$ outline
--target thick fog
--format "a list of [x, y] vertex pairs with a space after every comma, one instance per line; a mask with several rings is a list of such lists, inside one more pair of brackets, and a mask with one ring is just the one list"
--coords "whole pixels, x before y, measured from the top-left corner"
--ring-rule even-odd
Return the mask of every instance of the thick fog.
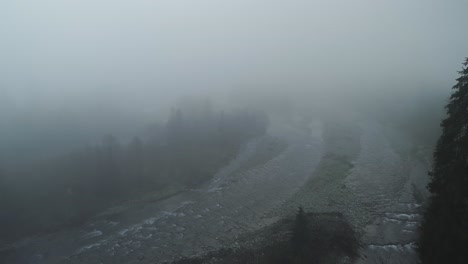
[[[361, 253], [369, 264], [391, 259], [399, 263], [417, 263], [418, 229], [423, 218], [432, 159], [441, 162], [457, 156], [447, 150], [436, 152], [445, 157], [431, 159], [448, 99], [468, 51], [468, 0], [41, 0], [0, 0], [0, 263], [153, 263], [216, 252], [242, 251], [265, 241], [258, 249], [263, 262], [249, 251], [245, 252], [259, 263], [290, 263], [312, 256], [335, 263], [349, 263]], [[461, 102], [452, 103], [450, 109], [458, 115], [445, 124], [456, 138], [442, 137], [457, 154], [466, 141], [466, 124], [459, 123]], [[299, 206], [294, 228], [286, 227]], [[318, 217], [314, 227], [308, 230], [309, 217]], [[464, 171], [450, 168], [449, 173], [434, 171], [442, 176]], [[241, 240], [249, 238], [247, 232], [255, 232], [252, 243]], [[456, 161], [465, 169], [466, 155]], [[448, 244], [434, 248], [462, 248]], [[308, 252], [303, 250], [312, 244], [318, 245]], [[281, 262], [269, 261], [271, 253]], [[315, 260], [302, 263], [321, 263]]]
[[439, 85], [450, 84], [468, 46], [468, 36], [463, 33], [468, 20], [464, 12], [468, 7], [468, 2], [460, 0], [443, 1], [373, 1], [369, 0], [349, 1], [212, 1], [208, 0], [194, 1], [130, 1], [90, 0], [72, 1], [47, 0], [43, 1], [2, 1], [1, 6], [1, 76], [2, 96], [12, 107], [37, 109], [58, 108], [86, 108], [101, 104], [145, 111], [181, 95], [205, 93], [222, 96], [235, 89], [284, 90], [314, 91], [346, 90], [359, 88], [376, 89], [405, 88], [432, 84]]
[[372, 0], [274, 1], [252, 0], [222, 1], [209, 0], [191, 1], [187, 0], [155, 1], [75, 0], [65, 1], [53, 0], [35, 1], [20, 0], [0, 2], [0, 97], [2, 126], [13, 128], [4, 130], [2, 138], [12, 144], [19, 134], [48, 130], [37, 126], [64, 127], [71, 131], [79, 127], [100, 127], [105, 119], [107, 124], [99, 134], [120, 127], [128, 128], [142, 120], [147, 121], [167, 116], [169, 110], [182, 96], [208, 96], [219, 102], [267, 100], [274, 97], [300, 99], [305, 105], [314, 100], [326, 105], [339, 105], [340, 100], [354, 98], [369, 102], [378, 97], [388, 97], [397, 100], [436, 91], [447, 95], [468, 45], [468, 35], [464, 34], [464, 27], [468, 22], [465, 12], [468, 2], [462, 0], [442, 1], [376, 1]]

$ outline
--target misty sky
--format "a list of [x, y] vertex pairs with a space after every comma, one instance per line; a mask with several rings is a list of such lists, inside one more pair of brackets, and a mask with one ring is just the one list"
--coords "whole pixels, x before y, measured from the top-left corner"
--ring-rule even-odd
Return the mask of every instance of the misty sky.
[[156, 105], [167, 105], [182, 94], [209, 94], [221, 97], [237, 89], [253, 89], [260, 93], [275, 90], [297, 92], [302, 95], [305, 91], [327, 93], [356, 89], [395, 90], [428, 85], [448, 89], [453, 83], [462, 61], [468, 54], [467, 14], [468, 0], [291, 0], [285, 1], [267, 0], [99, 0], [0, 0], [0, 105], [16, 108], [46, 109], [83, 108], [106, 105], [141, 111], [151, 110]]

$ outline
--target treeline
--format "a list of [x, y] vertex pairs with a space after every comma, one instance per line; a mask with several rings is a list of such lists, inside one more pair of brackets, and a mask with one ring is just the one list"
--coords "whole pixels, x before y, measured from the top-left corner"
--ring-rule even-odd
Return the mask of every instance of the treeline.
[[446, 107], [447, 117], [441, 122], [442, 132], [434, 152], [433, 168], [430, 174], [431, 178], [429, 189], [431, 193], [425, 213], [421, 228], [421, 234], [419, 244], [419, 253], [422, 263], [428, 264], [437, 263], [468, 263], [468, 252], [466, 248], [468, 244], [468, 58], [466, 58], [456, 84], [453, 88], [453, 92]]
[[112, 135], [105, 135], [101, 142], [70, 153], [31, 164], [25, 164], [20, 168], [10, 168], [0, 171], [0, 237], [11, 239], [32, 233], [52, 231], [68, 225], [79, 224], [106, 207], [150, 193], [169, 193], [195, 187], [210, 179], [214, 173], [232, 159], [244, 143], [253, 138], [265, 133], [268, 123], [268, 117], [262, 113], [243, 110], [227, 112], [213, 110], [209, 104], [202, 104], [173, 110], [165, 124], [156, 124], [149, 127], [143, 137], [137, 137], [125, 144]]

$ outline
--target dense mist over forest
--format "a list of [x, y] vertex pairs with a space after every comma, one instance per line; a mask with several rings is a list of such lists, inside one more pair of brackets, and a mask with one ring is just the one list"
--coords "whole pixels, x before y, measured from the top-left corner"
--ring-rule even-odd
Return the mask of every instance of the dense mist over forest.
[[[96, 139], [100, 134], [112, 132], [128, 135], [156, 118], [164, 119], [177, 99], [184, 96], [209, 96], [218, 104], [254, 104], [288, 99], [303, 106], [315, 104], [335, 108], [348, 103], [379, 105], [383, 102], [410, 105], [421, 97], [425, 98], [446, 96], [467, 43], [467, 38], [456, 29], [464, 21], [463, 2], [408, 1], [294, 1], [286, 3], [263, 1], [132, 1], [63, 1], [48, 0], [39, 2], [19, 1], [1, 3], [2, 21], [0, 28], [2, 35], [0, 93], [1, 102], [2, 146], [35, 145], [40, 138], [71, 144]], [[71, 138], [60, 138], [74, 134]]]
[[[445, 130], [440, 127], [441, 120], [447, 117], [445, 106], [453, 99], [451, 86], [464, 84], [457, 73], [467, 53], [468, 0], [402, 0], [290, 0], [199, 0], [135, 1], [113, 0], [17, 0], [0, 2], [0, 263], [60, 263], [66, 256], [77, 255], [106, 243], [85, 240], [116, 233], [123, 239], [132, 232], [143, 237], [162, 237], [170, 231], [140, 235], [137, 222], [155, 224], [151, 232], [175, 220], [154, 220], [154, 214], [163, 212], [161, 219], [183, 216], [195, 222], [216, 208], [228, 208], [223, 215], [206, 216], [212, 223], [194, 224], [193, 233], [184, 235], [185, 226], [177, 228], [177, 239], [160, 239], [165, 242], [187, 239], [205, 231], [196, 229], [232, 219], [239, 221], [218, 232], [236, 239], [244, 232], [230, 231], [245, 225], [245, 230], [258, 231], [260, 227], [245, 222], [290, 223], [291, 207], [300, 208], [296, 222], [304, 223], [322, 213], [331, 214], [350, 243], [358, 243], [354, 233], [363, 234], [381, 224], [402, 219], [376, 220], [369, 217], [374, 210], [394, 215], [393, 208], [369, 208], [385, 194], [374, 196], [375, 182], [393, 187], [402, 197], [384, 198], [413, 210], [407, 214], [420, 221], [420, 212], [431, 195], [426, 189], [432, 164], [431, 155], [439, 137]], [[46, 236], [72, 230], [81, 234], [87, 225], [94, 226], [92, 232], [76, 244], [51, 239], [71, 246], [40, 253], [35, 245], [23, 251], [16, 242], [34, 235]], [[242, 205], [259, 201], [247, 214], [231, 215], [238, 204]], [[340, 195], [349, 190], [362, 193], [364, 201]], [[318, 197], [326, 200], [324, 209], [310, 201]], [[403, 238], [400, 245], [413, 245], [417, 238]], [[214, 234], [199, 245], [210, 249]], [[158, 257], [181, 250], [175, 246]], [[378, 175], [383, 179], [369, 180], [367, 175]], [[389, 184], [383, 174], [398, 180]], [[349, 256], [358, 257], [354, 245]], [[100, 229], [98, 221], [111, 225]], [[328, 189], [330, 182], [341, 188]], [[332, 207], [341, 203], [347, 207]], [[256, 255], [248, 250], [241, 253]]]

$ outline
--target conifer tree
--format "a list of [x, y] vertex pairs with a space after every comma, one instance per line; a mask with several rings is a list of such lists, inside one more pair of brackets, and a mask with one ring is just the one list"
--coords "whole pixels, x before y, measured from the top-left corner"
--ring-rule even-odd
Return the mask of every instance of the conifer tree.
[[306, 251], [306, 248], [309, 241], [309, 231], [307, 217], [302, 207], [299, 207], [298, 212], [297, 212], [294, 224], [292, 231], [291, 244], [292, 242], [292, 248], [295, 254], [303, 255], [304, 251]]
[[421, 228], [421, 234], [419, 246], [419, 252], [422, 263], [468, 263], [468, 135], [468, 58], [466, 58], [463, 69], [459, 72], [461, 76], [457, 79], [457, 83], [453, 88], [453, 93], [447, 106], [447, 118], [441, 122], [442, 134], [439, 139], [434, 153], [433, 168], [429, 188], [431, 195]]

